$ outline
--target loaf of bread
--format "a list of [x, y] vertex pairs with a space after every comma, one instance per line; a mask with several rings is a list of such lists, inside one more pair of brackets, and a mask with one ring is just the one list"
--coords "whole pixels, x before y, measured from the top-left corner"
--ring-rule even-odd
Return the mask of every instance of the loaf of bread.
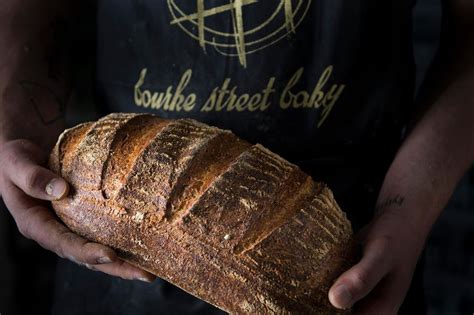
[[206, 125], [191, 119], [165, 120], [152, 114], [109, 114], [96, 122], [84, 123], [63, 132], [50, 156], [49, 167], [72, 184], [69, 197], [51, 203], [59, 218], [73, 231], [90, 240], [115, 248], [121, 258], [170, 282], [190, 293], [228, 312], [238, 314], [333, 314], [338, 311], [329, 304], [327, 296], [328, 290], [338, 275], [348, 267], [352, 231], [350, 223], [337, 204], [330, 190], [323, 184], [317, 183], [297, 167], [258, 144], [254, 145], [240, 139], [231, 132]]

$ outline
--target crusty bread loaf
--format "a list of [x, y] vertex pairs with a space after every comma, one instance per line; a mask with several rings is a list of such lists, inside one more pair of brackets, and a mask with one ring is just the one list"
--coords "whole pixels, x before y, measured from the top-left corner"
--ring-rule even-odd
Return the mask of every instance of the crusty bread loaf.
[[70, 182], [72, 188], [68, 197], [52, 203], [57, 215], [73, 231], [89, 239], [114, 247], [122, 258], [180, 287], [190, 293], [231, 313], [274, 314], [332, 314], [337, 311], [329, 305], [327, 291], [334, 280], [346, 267], [350, 259], [347, 255], [352, 233], [350, 223], [338, 206], [331, 192], [324, 184], [316, 183], [296, 166], [258, 144], [252, 145], [236, 137], [233, 133], [203, 124], [191, 119], [167, 120], [149, 114], [111, 114], [95, 122], [84, 123], [65, 131], [60, 137], [50, 156], [50, 168]]

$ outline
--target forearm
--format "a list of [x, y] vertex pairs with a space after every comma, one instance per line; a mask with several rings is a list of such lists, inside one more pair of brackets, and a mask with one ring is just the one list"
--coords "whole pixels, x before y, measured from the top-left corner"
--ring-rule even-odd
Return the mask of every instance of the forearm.
[[408, 226], [414, 229], [421, 242], [423, 242], [437, 218], [447, 203], [458, 182], [474, 161], [474, 89], [474, 72], [466, 62], [462, 71], [452, 71], [460, 68], [459, 63], [461, 59], [438, 59], [440, 63], [435, 63], [427, 82], [435, 82], [441, 78], [447, 79], [431, 86], [438, 86], [423, 97], [427, 109], [411, 130], [397, 154], [385, 178], [377, 204], [378, 210], [393, 211], [404, 216]]
[[459, 179], [472, 163], [474, 158], [474, 107], [472, 101], [474, 94], [469, 88], [473, 80], [471, 75], [452, 76], [453, 83], [443, 90], [418, 122], [405, 139], [386, 175], [380, 192], [375, 219], [359, 233], [357, 239], [361, 242], [363, 255], [360, 261], [338, 278], [328, 293], [332, 304], [339, 308], [347, 308], [357, 302], [357, 313], [370, 314], [396, 314], [406, 295], [419, 257], [432, 225], [446, 204]]
[[0, 75], [0, 145], [9, 140], [21, 138], [29, 139], [46, 148], [50, 147], [64, 126], [63, 114], [69, 97], [70, 89], [70, 75], [68, 67], [68, 52], [66, 40], [67, 33], [65, 25], [68, 15], [68, 9], [64, 1], [52, 0], [48, 1], [30, 0], [23, 1], [5, 0], [0, 6]]
[[447, 203], [459, 180], [474, 161], [474, 88], [474, 42], [470, 33], [474, 26], [474, 2], [464, 0], [444, 0], [442, 38], [439, 52], [427, 76], [411, 120], [408, 125], [406, 136], [385, 176], [376, 206], [376, 214], [372, 222], [359, 232], [357, 238], [362, 246], [362, 259], [339, 277], [329, 291], [329, 298], [332, 304], [339, 308], [348, 308], [356, 303], [356, 312], [364, 314], [397, 314], [406, 296], [419, 258], [432, 226]]

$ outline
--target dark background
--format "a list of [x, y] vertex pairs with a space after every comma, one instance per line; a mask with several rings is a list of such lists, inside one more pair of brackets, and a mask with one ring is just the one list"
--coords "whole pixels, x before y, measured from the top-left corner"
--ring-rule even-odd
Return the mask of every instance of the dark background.
[[[473, 249], [474, 239], [474, 168], [460, 182], [449, 203], [432, 232], [426, 248], [425, 289], [429, 314], [472, 314], [474, 310], [474, 253]], [[1, 202], [0, 207], [0, 311], [1, 315], [20, 314], [48, 314], [51, 300], [54, 290], [53, 286], [56, 257], [48, 253], [32, 242], [20, 236], [9, 213]], [[439, 28], [441, 12], [439, 0], [419, 0], [414, 13], [414, 39], [417, 68], [417, 83], [420, 83], [432, 58], [438, 42]], [[71, 123], [94, 118], [93, 108], [86, 104], [92, 92], [81, 84], [77, 87], [72, 105], [67, 114]], [[86, 65], [94, 60], [78, 58], [77, 70], [78, 80], [93, 80]], [[81, 21], [77, 21], [80, 28], [94, 28], [94, 15], [82, 15]], [[94, 40], [79, 34], [77, 38], [83, 44], [94, 44]]]

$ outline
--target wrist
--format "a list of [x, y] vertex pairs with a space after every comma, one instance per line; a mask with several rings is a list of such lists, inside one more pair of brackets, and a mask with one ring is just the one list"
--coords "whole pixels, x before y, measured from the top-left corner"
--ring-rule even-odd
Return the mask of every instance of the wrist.
[[413, 220], [408, 207], [404, 207], [396, 210], [388, 209], [381, 212], [375, 217], [370, 226], [368, 237], [363, 239], [365, 241], [382, 240], [390, 244], [388, 247], [392, 249], [398, 249], [407, 253], [412, 253], [409, 256], [417, 257], [422, 252], [431, 229], [424, 225], [421, 226]]
[[415, 241], [418, 245], [422, 247], [443, 207], [436, 198], [434, 198], [432, 192], [425, 192], [421, 190], [417, 191], [413, 190], [394, 189], [389, 191], [385, 190], [380, 194], [377, 202], [375, 214], [376, 219], [382, 218], [384, 220], [393, 220], [395, 223], [391, 232], [409, 234], [411, 241]]

